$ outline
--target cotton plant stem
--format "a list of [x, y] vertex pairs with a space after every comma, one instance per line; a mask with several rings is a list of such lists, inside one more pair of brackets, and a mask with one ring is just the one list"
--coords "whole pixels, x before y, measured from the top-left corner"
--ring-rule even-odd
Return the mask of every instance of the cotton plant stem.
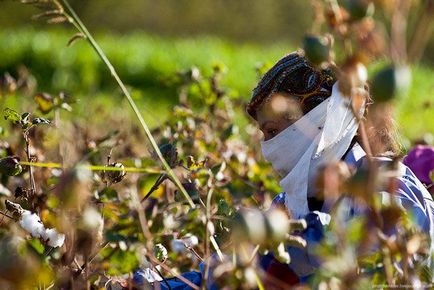
[[[86, 169], [92, 171], [123, 171], [133, 173], [161, 174], [163, 172], [159, 170], [150, 169], [146, 168], [128, 167], [121, 168], [109, 166], [99, 165], [85, 165], [81, 164], [76, 167]], [[64, 169], [64, 168], [61, 164], [57, 163], [53, 163], [31, 162], [21, 161], [20, 164], [23, 165], [33, 167], [49, 168]]]
[[426, 6], [422, 7], [422, 11], [418, 19], [419, 19], [412, 32], [412, 36], [413, 35], [409, 44], [409, 61], [414, 62], [419, 62], [422, 56], [431, 35], [434, 30], [434, 3], [430, 3], [429, 1], [426, 1]]
[[145, 255], [154, 263], [158, 265], [168, 272], [172, 275], [188, 285], [190, 287], [196, 290], [200, 290], [198, 289], [200, 288], [187, 279], [180, 275], [178, 275], [169, 267], [163, 263], [162, 263], [157, 259], [153, 256], [148, 253]]
[[[30, 147], [30, 142], [28, 134], [28, 132], [24, 132], [24, 137], [26, 145], [26, 155], [28, 162], [31, 162]], [[32, 196], [36, 194], [36, 188], [34, 179], [33, 168], [31, 167], [29, 167], [30, 183], [31, 188], [32, 192]]]
[[135, 114], [145, 132], [147, 137], [153, 148], [168, 174], [173, 180], [176, 185], [180, 190], [191, 207], [194, 209], [195, 205], [185, 189], [178, 178], [173, 171], [164, 158], [148, 126], [135, 103], [126, 87], [118, 75], [115, 69], [91, 34], [90, 33], [70, 5], [67, 0], [62, 0], [62, 2], [69, 12], [73, 22], [75, 22], [80, 31], [86, 36], [86, 39], [94, 49], [98, 55], [105, 64], [109, 70], [112, 76], [116, 81], [121, 90]]
[[[0, 215], [4, 216], [3, 217], [7, 217], [13, 220], [15, 220], [15, 218], [11, 216], [6, 213], [0, 211]], [[2, 217], [1, 223], [3, 220], [3, 219]]]
[[222, 253], [218, 244], [213, 235], [213, 233], [209, 233], [209, 229], [208, 227], [209, 223], [213, 223], [211, 221], [212, 218], [211, 213], [211, 208], [212, 196], [214, 192], [214, 188], [211, 188], [208, 193], [207, 197], [206, 208], [206, 224], [207, 236], [209, 236], [209, 240], [213, 246], [221, 262], [222, 260], [223, 262], [224, 257]]

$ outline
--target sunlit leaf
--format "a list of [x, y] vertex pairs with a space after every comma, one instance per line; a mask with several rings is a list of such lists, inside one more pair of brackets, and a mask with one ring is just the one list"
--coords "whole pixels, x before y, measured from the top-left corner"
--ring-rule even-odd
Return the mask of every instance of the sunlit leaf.
[[5, 108], [3, 112], [5, 120], [8, 120], [14, 122], [12, 123], [17, 123], [21, 122], [21, 115], [19, 113], [12, 109], [8, 108]]
[[38, 106], [38, 108], [43, 114], [47, 114], [48, 113], [52, 110], [54, 105], [53, 98], [52, 96], [46, 93], [39, 93], [34, 96], [34, 99]]

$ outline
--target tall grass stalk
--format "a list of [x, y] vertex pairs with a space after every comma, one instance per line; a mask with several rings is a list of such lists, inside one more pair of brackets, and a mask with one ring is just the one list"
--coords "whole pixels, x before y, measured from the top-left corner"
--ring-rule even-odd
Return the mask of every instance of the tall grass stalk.
[[148, 126], [125, 85], [120, 78], [115, 69], [99, 45], [95, 40], [91, 34], [70, 5], [67, 0], [62, 0], [62, 1], [71, 19], [70, 20], [77, 29], [84, 35], [86, 39], [107, 67], [120, 88], [124, 96], [127, 100], [145, 132], [147, 137], [153, 148], [168, 174], [180, 190], [191, 207], [195, 207], [195, 205], [178, 178], [173, 171], [163, 156]]

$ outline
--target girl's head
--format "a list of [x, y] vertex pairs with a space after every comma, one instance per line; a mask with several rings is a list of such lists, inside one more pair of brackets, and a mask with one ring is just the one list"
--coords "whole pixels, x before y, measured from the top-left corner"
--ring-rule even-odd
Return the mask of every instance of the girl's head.
[[331, 95], [332, 87], [336, 80], [331, 70], [320, 70], [315, 68], [306, 59], [301, 51], [297, 51], [284, 57], [275, 64], [262, 78], [253, 92], [252, 98], [247, 107], [247, 111], [258, 123], [260, 130], [263, 132], [265, 140], [270, 139], [311, 110]]
[[[254, 90], [250, 101], [247, 105], [247, 113], [258, 122], [259, 129], [264, 133], [264, 141], [272, 138], [331, 96], [333, 86], [337, 78], [331, 69], [319, 69], [313, 66], [304, 56], [303, 51], [297, 51], [287, 55], [281, 59], [263, 76]], [[370, 106], [366, 125], [372, 152], [377, 155], [386, 152], [398, 153], [399, 149], [397, 133], [393, 121], [390, 107], [386, 105]]]

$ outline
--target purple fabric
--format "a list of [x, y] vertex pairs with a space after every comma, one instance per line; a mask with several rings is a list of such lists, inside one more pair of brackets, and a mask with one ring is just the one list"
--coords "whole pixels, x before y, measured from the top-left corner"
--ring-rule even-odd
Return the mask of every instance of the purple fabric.
[[429, 185], [433, 183], [429, 176], [430, 172], [434, 170], [434, 147], [426, 145], [418, 145], [410, 150], [408, 154], [403, 161], [404, 164], [410, 168], [420, 181], [424, 183]]

